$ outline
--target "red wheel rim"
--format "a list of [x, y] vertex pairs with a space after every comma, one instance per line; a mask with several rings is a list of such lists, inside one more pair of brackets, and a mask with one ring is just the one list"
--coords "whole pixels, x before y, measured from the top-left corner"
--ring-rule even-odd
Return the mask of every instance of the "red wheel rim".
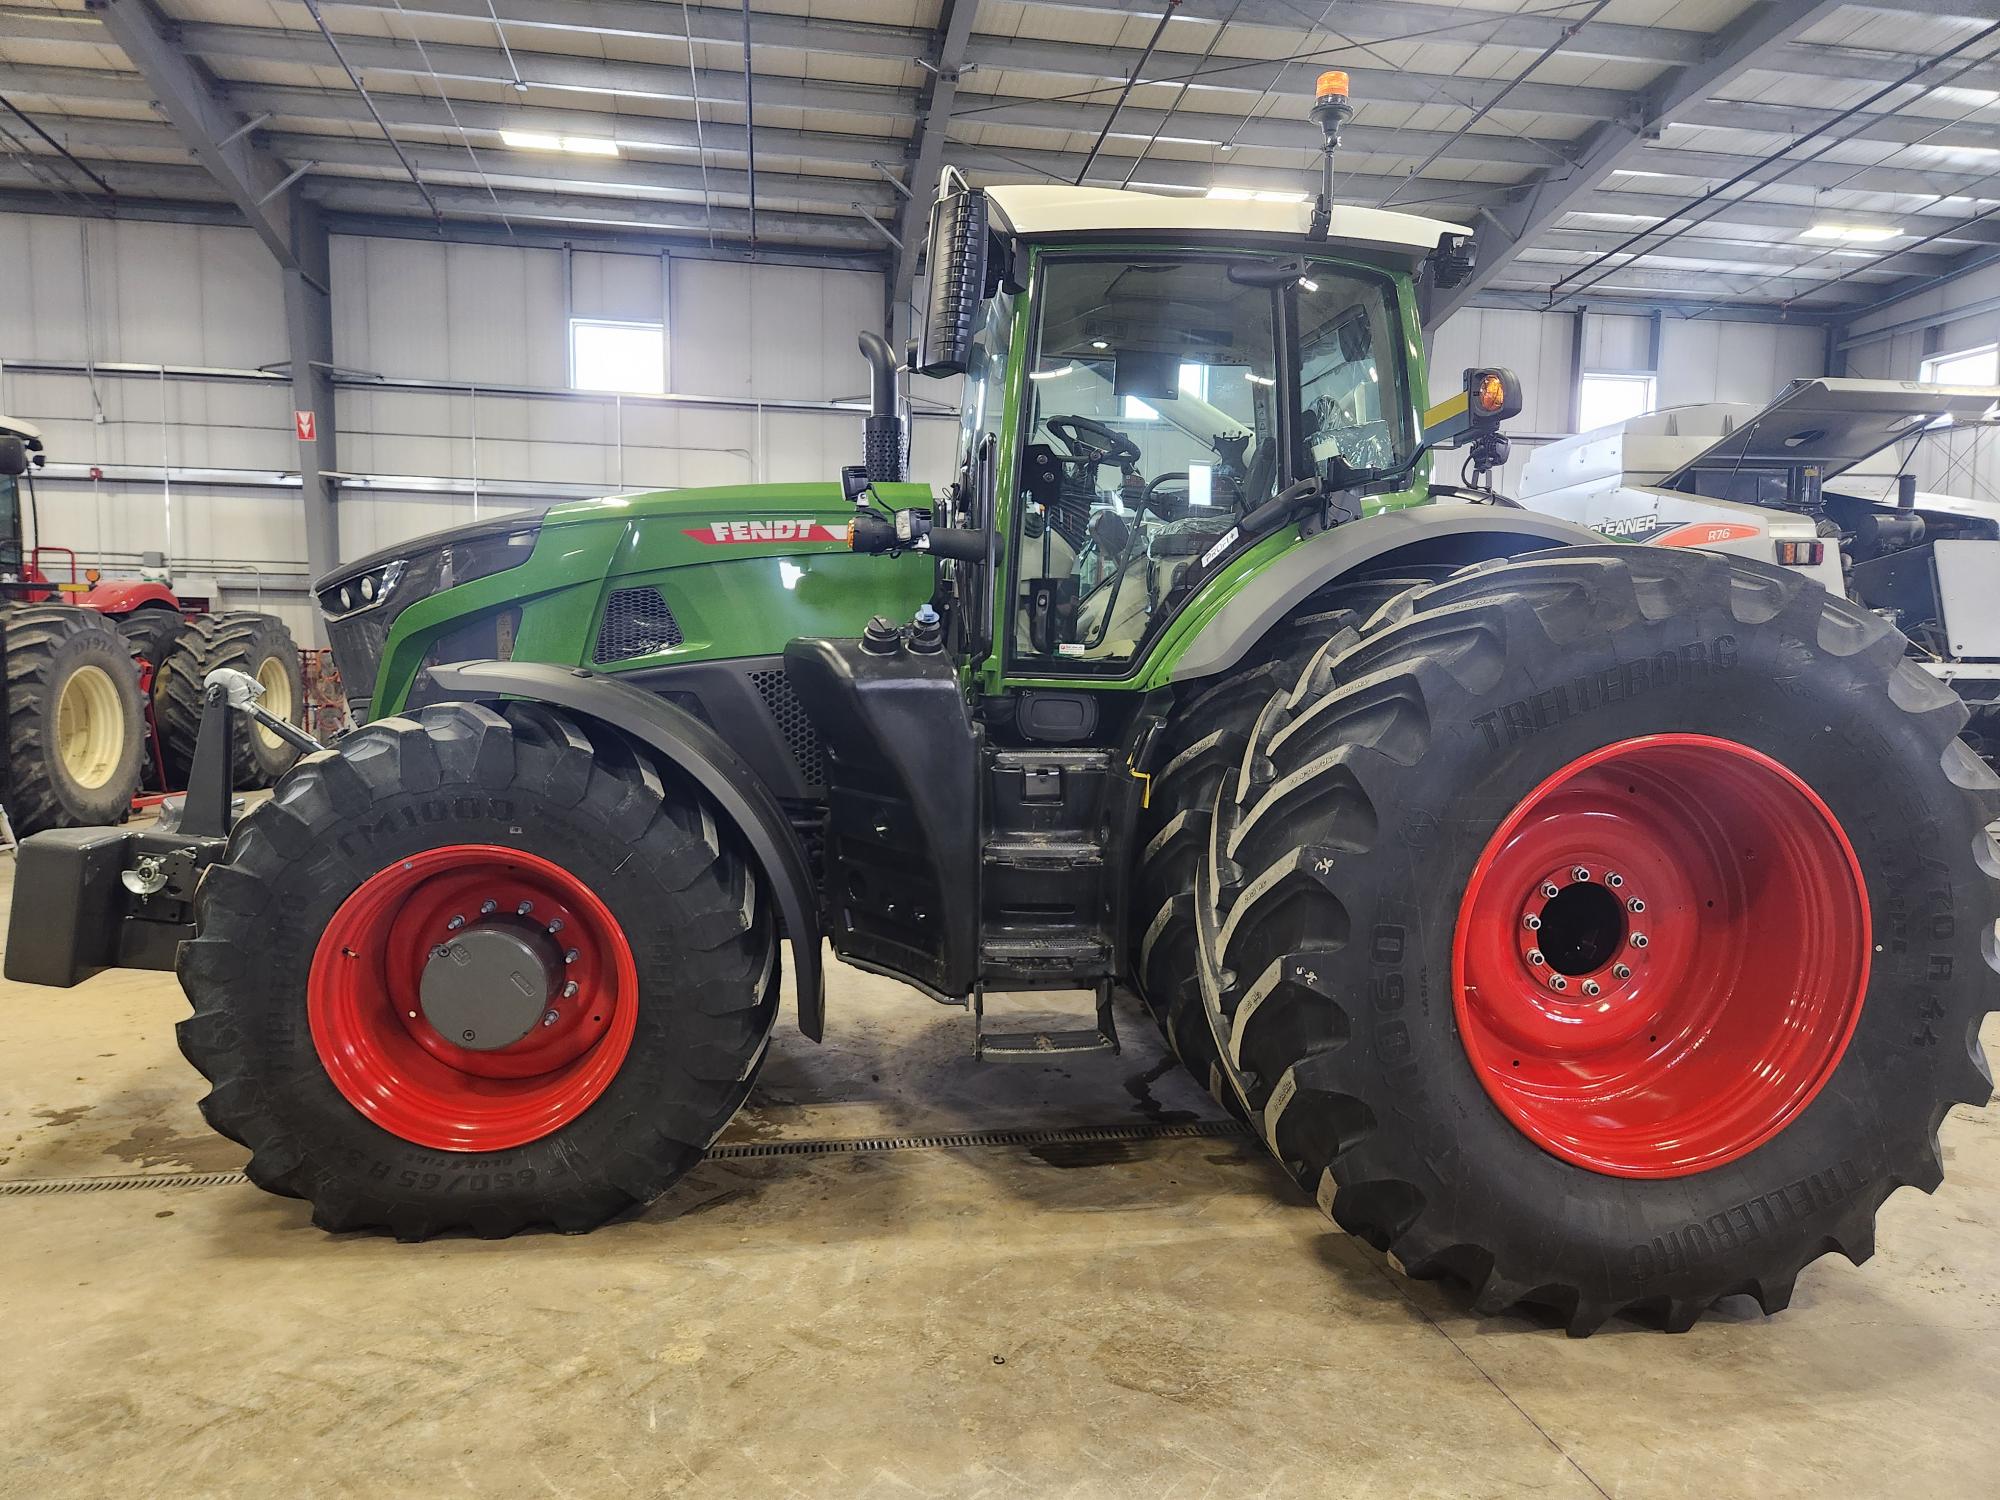
[[1488, 1096], [1519, 1129], [1553, 1155], [1596, 1171], [1632, 1178], [1672, 1178], [1712, 1169], [1744, 1156], [1780, 1133], [1810, 1102], [1836, 1068], [1859, 1018], [1871, 953], [1870, 915], [1859, 861], [1825, 802], [1781, 763], [1740, 743], [1696, 734], [1667, 734], [1624, 740], [1577, 759], [1535, 788], [1493, 835], [1466, 885], [1454, 941], [1454, 995], [1460, 1038]]
[[[314, 953], [307, 994], [310, 1030], [320, 1061], [343, 1096], [374, 1123], [409, 1142], [442, 1150], [476, 1152], [510, 1149], [540, 1138], [575, 1120], [601, 1095], [626, 1059], [636, 1026], [637, 972], [630, 946], [611, 912], [577, 876], [538, 856], [493, 845], [449, 845], [411, 855], [364, 881], [335, 913]], [[553, 976], [545, 1015], [514, 1043], [475, 1051], [440, 1033], [420, 997], [423, 973], [438, 946], [483, 924], [500, 924], [547, 952]]]

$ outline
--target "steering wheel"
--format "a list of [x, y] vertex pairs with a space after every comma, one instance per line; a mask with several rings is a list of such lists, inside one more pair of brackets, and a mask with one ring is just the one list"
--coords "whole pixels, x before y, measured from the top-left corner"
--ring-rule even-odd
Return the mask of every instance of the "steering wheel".
[[1043, 422], [1049, 432], [1070, 449], [1074, 458], [1101, 464], [1111, 463], [1125, 469], [1135, 466], [1141, 457], [1140, 449], [1131, 438], [1094, 419], [1076, 415], [1050, 417]]

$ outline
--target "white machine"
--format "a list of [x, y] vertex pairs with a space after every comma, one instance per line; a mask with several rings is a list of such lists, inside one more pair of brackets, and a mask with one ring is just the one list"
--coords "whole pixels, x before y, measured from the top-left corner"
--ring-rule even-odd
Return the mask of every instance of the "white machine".
[[2000, 747], [2000, 505], [1918, 492], [1908, 466], [1912, 449], [1929, 433], [1993, 423], [2000, 388], [1832, 378], [1795, 381], [1766, 407], [1721, 403], [1663, 409], [1549, 444], [1529, 457], [1521, 482], [1520, 504], [1628, 541], [1731, 552], [1799, 569], [1887, 618], [1909, 637], [1924, 666], [1954, 687], [1974, 710], [1971, 737], [1992, 757]]

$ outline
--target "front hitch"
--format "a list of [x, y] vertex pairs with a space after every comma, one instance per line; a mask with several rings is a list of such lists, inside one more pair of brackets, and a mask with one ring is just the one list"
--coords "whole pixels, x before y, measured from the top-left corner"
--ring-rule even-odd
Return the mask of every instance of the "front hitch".
[[31, 836], [19, 845], [5, 958], [5, 977], [14, 981], [68, 988], [106, 967], [173, 970], [180, 943], [195, 936], [193, 898], [204, 870], [223, 857], [235, 812], [232, 780], [237, 734], [248, 732], [248, 719], [308, 753], [325, 748], [319, 741], [260, 707], [261, 685], [246, 673], [223, 667], [204, 678], [203, 710], [186, 792], [178, 801], [165, 804], [157, 824], [144, 829], [90, 827], [51, 830]]

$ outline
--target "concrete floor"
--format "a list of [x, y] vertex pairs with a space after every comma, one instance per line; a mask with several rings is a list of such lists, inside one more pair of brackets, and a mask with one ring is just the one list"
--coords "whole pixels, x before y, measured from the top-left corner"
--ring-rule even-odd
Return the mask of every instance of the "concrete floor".
[[[313, 1231], [301, 1206], [238, 1183], [0, 1196], [0, 1495], [623, 1495], [877, 1497], [1227, 1496], [1992, 1496], [2000, 1491], [2000, 1397], [1990, 1361], [2000, 1304], [2000, 1121], [1960, 1111], [1946, 1126], [1946, 1190], [1891, 1200], [1873, 1264], [1823, 1263], [1803, 1278], [1792, 1311], [1766, 1322], [1746, 1302], [1675, 1338], [1620, 1324], [1583, 1343], [1523, 1318], [1474, 1319], [1448, 1289], [1407, 1283], [1327, 1224], [1258, 1153], [1229, 1138], [1182, 1137], [1076, 1150], [985, 1147], [710, 1161], [649, 1211], [591, 1235], [405, 1245]], [[966, 1018], [889, 982], [835, 969], [827, 1046], [807, 1045], [786, 1022], [735, 1141], [804, 1139], [1216, 1117], [1130, 1015], [1125, 1054], [1052, 1065], [971, 1063]], [[172, 1046], [184, 1003], [170, 975], [107, 974], [70, 993], [0, 984], [0, 1182], [231, 1171], [243, 1154], [200, 1123], [200, 1083]]]

